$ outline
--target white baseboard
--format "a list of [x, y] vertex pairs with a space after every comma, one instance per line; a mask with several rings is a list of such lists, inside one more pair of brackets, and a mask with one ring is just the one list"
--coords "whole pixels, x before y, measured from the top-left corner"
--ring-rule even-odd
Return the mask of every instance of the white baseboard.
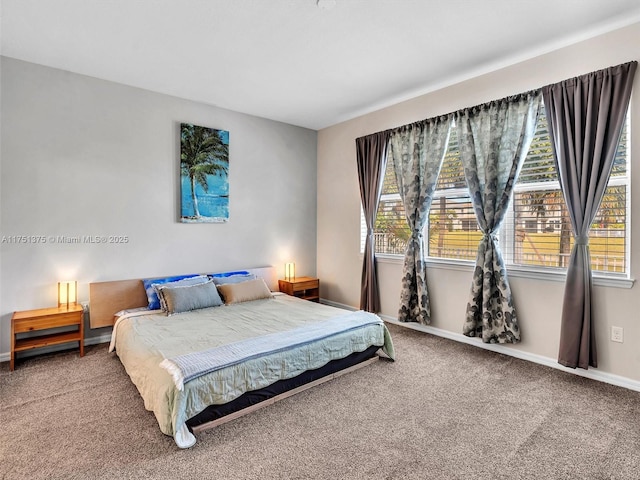
[[[571, 374], [618, 386], [640, 392], [640, 381], [635, 380], [594, 369], [585, 370], [581, 369], [570, 369], [558, 363], [555, 359], [511, 348], [498, 344], [488, 344], [484, 343], [478, 338], [474, 338], [468, 337], [460, 333], [456, 333], [434, 327], [413, 322], [400, 322], [395, 318], [385, 315], [379, 315], [385, 322], [403, 327], [408, 328], [438, 336], [517, 358], [553, 368]], [[340, 308], [351, 310], [357, 310], [350, 306], [322, 299], [321, 303]]]
[[[84, 343], [85, 346], [94, 345], [96, 344], [107, 343], [111, 341], [111, 333], [93, 337], [85, 338]], [[42, 347], [44, 348], [39, 348], [33, 351], [33, 354], [36, 355], [50, 353], [59, 350], [54, 347]], [[0, 362], [6, 362], [10, 361], [10, 352], [6, 352], [4, 353], [0, 353]]]

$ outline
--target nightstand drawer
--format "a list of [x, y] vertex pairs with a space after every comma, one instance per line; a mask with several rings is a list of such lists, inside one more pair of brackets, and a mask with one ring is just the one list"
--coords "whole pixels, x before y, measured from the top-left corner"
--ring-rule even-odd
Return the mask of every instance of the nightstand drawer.
[[14, 319], [14, 333], [21, 333], [41, 330], [59, 327], [79, 324], [82, 320], [82, 313], [66, 313], [62, 314], [52, 315], [35, 318]]
[[299, 291], [311, 289], [318, 288], [319, 284], [319, 280], [309, 280], [311, 281], [299, 282], [295, 283], [293, 286], [293, 291]]

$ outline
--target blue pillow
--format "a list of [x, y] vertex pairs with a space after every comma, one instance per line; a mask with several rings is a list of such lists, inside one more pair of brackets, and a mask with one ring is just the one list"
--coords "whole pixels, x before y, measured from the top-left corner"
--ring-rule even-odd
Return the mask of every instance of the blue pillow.
[[161, 284], [178, 281], [183, 279], [188, 278], [199, 276], [199, 274], [187, 274], [189, 275], [171, 276], [171, 277], [143, 279], [143, 284], [146, 291], [147, 296], [148, 300], [148, 306], [149, 310], [157, 310], [161, 308], [160, 301], [155, 288], [154, 288], [153, 284]]
[[231, 272], [226, 272], [210, 274], [208, 275], [213, 278], [228, 277], [236, 275], [247, 275], [251, 272], [245, 271], [235, 271]]

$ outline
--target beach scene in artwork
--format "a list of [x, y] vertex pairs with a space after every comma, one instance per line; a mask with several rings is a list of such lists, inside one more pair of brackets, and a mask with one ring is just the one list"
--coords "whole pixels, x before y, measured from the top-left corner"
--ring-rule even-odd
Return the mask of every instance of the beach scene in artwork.
[[180, 162], [181, 172], [181, 223], [219, 223], [229, 221], [229, 183], [228, 179], [229, 159], [229, 131], [222, 130], [182, 123], [180, 128], [181, 154]]

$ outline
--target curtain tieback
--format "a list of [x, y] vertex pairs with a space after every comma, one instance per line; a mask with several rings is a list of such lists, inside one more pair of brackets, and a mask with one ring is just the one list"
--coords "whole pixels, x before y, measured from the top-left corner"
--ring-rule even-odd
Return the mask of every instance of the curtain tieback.
[[587, 235], [581, 235], [574, 237], [574, 241], [575, 245], [588, 245], [589, 243], [589, 236]]
[[490, 239], [494, 241], [492, 242], [498, 243], [499, 241], [499, 239], [496, 233], [494, 232], [486, 232], [488, 233], [483, 233], [483, 238]]

